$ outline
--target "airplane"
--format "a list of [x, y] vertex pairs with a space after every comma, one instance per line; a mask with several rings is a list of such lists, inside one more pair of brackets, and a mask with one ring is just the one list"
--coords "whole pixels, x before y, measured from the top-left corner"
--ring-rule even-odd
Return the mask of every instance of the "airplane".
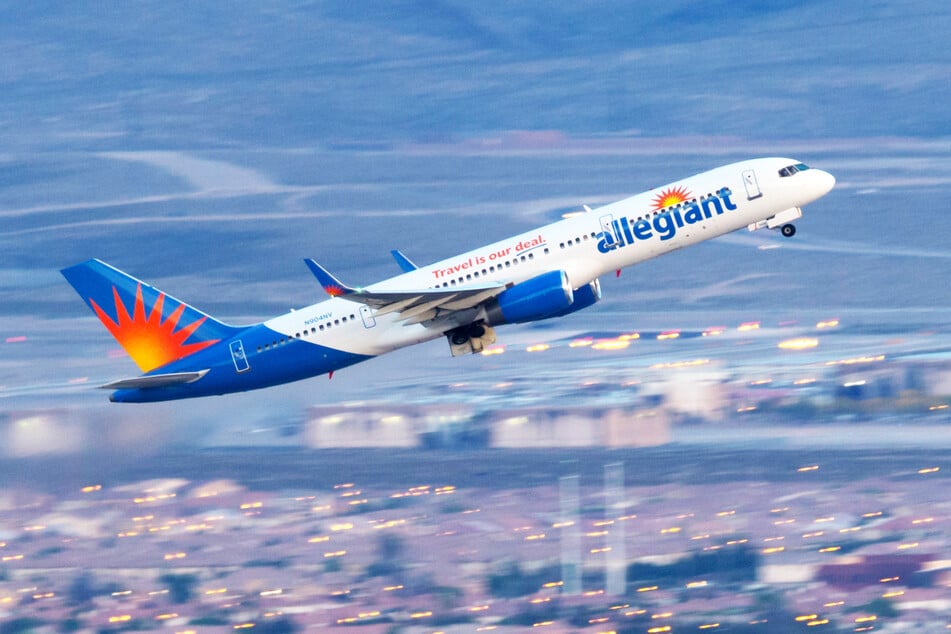
[[774, 229], [792, 238], [804, 206], [824, 196], [835, 186], [833, 175], [789, 158], [757, 158], [719, 167], [596, 209], [590, 209], [541, 227], [426, 266], [418, 266], [399, 251], [391, 251], [402, 273], [366, 287], [349, 287], [311, 258], [304, 261], [330, 298], [254, 325], [231, 326], [95, 258], [64, 269], [62, 273], [144, 374], [104, 384], [113, 402], [153, 402], [247, 391], [324, 375], [410, 345], [446, 337], [452, 356], [479, 353], [496, 342], [495, 327], [561, 317], [593, 305], [601, 299], [601, 277], [624, 268], [740, 229]]

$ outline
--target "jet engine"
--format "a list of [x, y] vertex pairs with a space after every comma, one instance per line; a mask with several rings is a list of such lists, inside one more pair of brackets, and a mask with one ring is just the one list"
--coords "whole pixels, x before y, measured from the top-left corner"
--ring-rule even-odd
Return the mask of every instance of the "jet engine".
[[505, 324], [530, 322], [566, 313], [574, 301], [574, 295], [565, 272], [558, 270], [544, 273], [515, 285], [501, 293], [486, 304], [486, 322], [492, 326]]

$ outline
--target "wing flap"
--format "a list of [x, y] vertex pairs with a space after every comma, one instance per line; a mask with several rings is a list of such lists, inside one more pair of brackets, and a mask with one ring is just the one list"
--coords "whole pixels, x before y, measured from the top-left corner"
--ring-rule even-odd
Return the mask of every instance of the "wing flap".
[[101, 389], [143, 389], [163, 387], [180, 384], [192, 383], [200, 379], [208, 373], [209, 369], [205, 369], [194, 372], [185, 372], [149, 375], [119, 380], [100, 386]]
[[418, 313], [404, 319], [403, 325], [406, 326], [423, 323], [430, 320], [435, 319], [438, 313], [436, 309], [428, 309], [426, 312]]
[[494, 282], [446, 288], [435, 288], [388, 291], [376, 291], [346, 286], [313, 259], [306, 259], [307, 265], [326, 291], [332, 296], [367, 305], [378, 310], [378, 316], [397, 312], [407, 325], [424, 322], [434, 318], [441, 312], [449, 312], [469, 309], [506, 290], [507, 285], [499, 282]]
[[440, 309], [453, 311], [466, 309], [478, 304], [497, 295], [507, 287], [503, 287], [500, 289], [493, 287], [473, 294], [469, 294], [457, 300], [450, 299], [440, 305]]

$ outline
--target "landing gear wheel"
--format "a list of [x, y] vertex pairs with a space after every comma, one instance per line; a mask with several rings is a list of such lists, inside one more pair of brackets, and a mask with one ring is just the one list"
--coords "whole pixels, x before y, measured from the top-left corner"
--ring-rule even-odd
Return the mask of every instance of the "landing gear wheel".
[[457, 331], [450, 334], [450, 340], [453, 345], [462, 345], [469, 341], [470, 338], [468, 334], [464, 332]]
[[781, 232], [783, 236], [788, 238], [793, 237], [796, 233], [796, 227], [792, 224], [786, 224], [781, 227]]
[[467, 335], [471, 338], [480, 338], [484, 335], [486, 331], [484, 327], [480, 324], [474, 324], [469, 327]]

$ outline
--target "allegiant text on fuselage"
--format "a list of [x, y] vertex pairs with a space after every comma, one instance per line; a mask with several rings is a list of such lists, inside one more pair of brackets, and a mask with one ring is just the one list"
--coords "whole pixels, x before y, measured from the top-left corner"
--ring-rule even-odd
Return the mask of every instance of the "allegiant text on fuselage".
[[638, 241], [648, 240], [656, 235], [663, 241], [672, 239], [680, 228], [701, 222], [706, 219], [737, 209], [737, 205], [731, 200], [732, 191], [724, 186], [713, 195], [699, 200], [690, 200], [665, 209], [654, 215], [632, 220], [624, 216], [611, 222], [611, 231], [606, 227], [596, 235], [598, 242], [597, 248], [602, 253], [608, 253], [618, 248], [631, 245]]

